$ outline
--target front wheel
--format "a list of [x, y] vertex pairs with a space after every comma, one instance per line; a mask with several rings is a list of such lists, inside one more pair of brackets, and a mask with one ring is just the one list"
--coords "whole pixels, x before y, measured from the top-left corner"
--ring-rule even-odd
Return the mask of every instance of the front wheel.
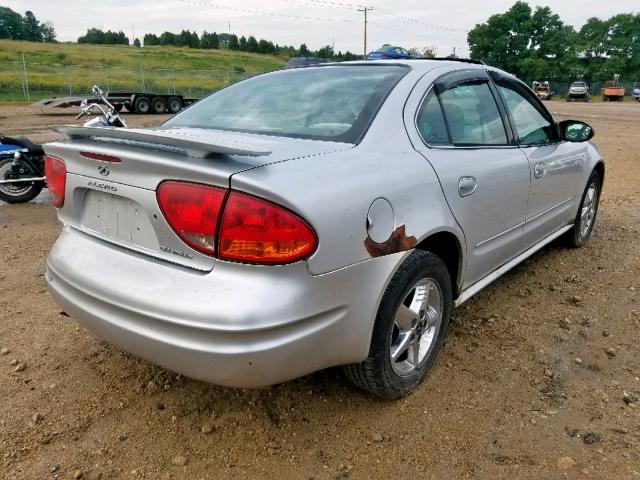
[[[0, 184], [0, 200], [11, 204], [28, 202], [36, 197], [40, 193], [44, 186], [44, 182], [33, 182], [29, 183], [6, 183]], [[0, 180], [6, 180], [10, 170], [13, 159], [9, 158], [0, 161]]]
[[595, 223], [597, 213], [602, 182], [600, 175], [597, 171], [593, 171], [590, 176], [582, 197], [580, 206], [575, 219], [573, 228], [566, 233], [566, 243], [570, 246], [576, 248], [584, 246], [590, 239]]
[[452, 292], [450, 276], [447, 268], [440, 258], [429, 252], [416, 250], [406, 260], [394, 275], [383, 296], [374, 325], [369, 354], [363, 363], [344, 366], [345, 374], [355, 385], [380, 397], [391, 399], [400, 398], [408, 394], [418, 386], [433, 366], [443, 341], [452, 305]]

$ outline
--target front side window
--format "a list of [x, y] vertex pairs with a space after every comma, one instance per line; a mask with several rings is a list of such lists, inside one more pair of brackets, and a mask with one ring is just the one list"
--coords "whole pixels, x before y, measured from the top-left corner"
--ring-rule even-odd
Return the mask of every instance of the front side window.
[[224, 130], [271, 135], [355, 143], [361, 138], [389, 92], [410, 69], [401, 66], [385, 65], [370, 66], [352, 65], [308, 68], [282, 71], [249, 79], [226, 88], [200, 101], [165, 123], [166, 127], [189, 127]]
[[554, 141], [554, 126], [550, 119], [532, 99], [527, 98], [526, 94], [522, 92], [519, 85], [513, 82], [506, 80], [499, 80], [496, 82], [499, 91], [504, 100], [511, 115], [520, 145], [534, 145], [547, 144]]
[[491, 146], [508, 144], [506, 133], [503, 121], [492, 93], [486, 81], [457, 84], [441, 94], [442, 105], [449, 129], [449, 133], [453, 144], [463, 146], [467, 145], [472, 146], [484, 145]]

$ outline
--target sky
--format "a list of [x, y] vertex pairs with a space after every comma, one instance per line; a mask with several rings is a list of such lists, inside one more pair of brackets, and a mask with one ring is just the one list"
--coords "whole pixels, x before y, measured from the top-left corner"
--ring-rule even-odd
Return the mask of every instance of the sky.
[[[302, 42], [314, 50], [326, 45], [333, 45], [336, 51], [350, 51], [358, 53], [363, 52], [363, 13], [356, 11], [364, 5], [374, 8], [368, 15], [368, 52], [386, 43], [412, 48], [435, 47], [438, 55], [447, 56], [455, 48], [458, 56], [467, 56], [466, 32], [495, 13], [502, 13], [514, 4], [516, 0], [448, 0], [444, 1], [402, 0], [387, 3], [380, 0], [158, 0], [144, 2], [137, 0], [0, 0], [0, 4], [23, 14], [27, 10], [32, 10], [38, 19], [51, 21], [55, 27], [59, 41], [74, 41], [90, 27], [123, 31], [130, 39], [133, 33], [141, 39], [145, 33], [160, 33], [166, 30], [177, 32], [183, 30], [228, 32], [267, 39], [279, 44], [299, 46]], [[530, 0], [530, 6], [548, 6], [565, 22], [578, 28], [591, 16], [607, 18], [616, 13], [637, 13], [640, 5], [637, 0], [558, 0], [538, 1]]]

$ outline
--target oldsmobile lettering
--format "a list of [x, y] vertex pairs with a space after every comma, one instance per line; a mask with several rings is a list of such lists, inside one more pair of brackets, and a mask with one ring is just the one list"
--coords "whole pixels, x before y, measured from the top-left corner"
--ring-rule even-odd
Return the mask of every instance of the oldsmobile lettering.
[[119, 190], [115, 186], [108, 184], [92, 180], [88, 182], [88, 186], [91, 187], [98, 189], [104, 190], [107, 191], [116, 192]]
[[180, 251], [178, 251], [169, 247], [164, 246], [160, 246], [160, 249], [165, 252], [188, 259], [193, 259], [193, 255], [190, 254], [186, 252]]

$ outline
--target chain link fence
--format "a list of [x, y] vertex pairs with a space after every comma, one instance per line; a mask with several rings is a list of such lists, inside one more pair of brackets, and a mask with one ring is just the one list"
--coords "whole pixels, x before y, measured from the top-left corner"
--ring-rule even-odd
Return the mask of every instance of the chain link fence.
[[[179, 94], [192, 98], [199, 98], [227, 85], [248, 77], [242, 68], [214, 69], [195, 69], [145, 68], [142, 64], [137, 68], [102, 65], [74, 65], [0, 61], [0, 100], [20, 100], [35, 101], [51, 97], [76, 96], [90, 96], [92, 86], [96, 84], [108, 92], [145, 92]], [[566, 97], [571, 81], [552, 81], [549, 86], [556, 96]], [[591, 96], [598, 98], [605, 81], [594, 81], [589, 84]], [[630, 96], [635, 86], [640, 86], [640, 78], [637, 83], [633, 81], [621, 82], [626, 96]]]
[[90, 96], [92, 86], [96, 84], [108, 92], [146, 92], [180, 94], [192, 98], [199, 98], [227, 85], [246, 78], [247, 74], [240, 68], [209, 70], [189, 70], [165, 68], [146, 68], [142, 65], [138, 68], [132, 68], [101, 65], [80, 65], [48, 64], [21, 62], [0, 62], [0, 100], [22, 100], [35, 101], [51, 97], [78, 96]]

